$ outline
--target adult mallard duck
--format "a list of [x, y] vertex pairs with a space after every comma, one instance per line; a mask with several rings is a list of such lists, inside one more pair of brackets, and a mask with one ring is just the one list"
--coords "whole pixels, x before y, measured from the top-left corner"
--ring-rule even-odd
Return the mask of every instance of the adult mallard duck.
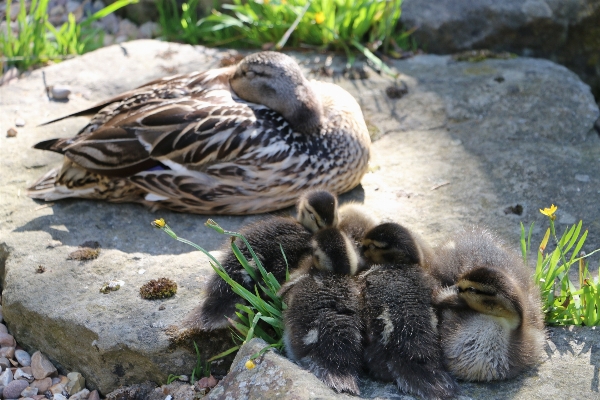
[[308, 188], [322, 188], [337, 193], [348, 191], [358, 185], [367, 168], [369, 158], [370, 138], [359, 106], [351, 95], [337, 85], [306, 79], [294, 60], [280, 52], [262, 52], [248, 56], [235, 66], [159, 79], [70, 116], [96, 113], [85, 127], [74, 137], [40, 142], [33, 147], [65, 154], [63, 167], [48, 172], [29, 188], [29, 197], [51, 201], [69, 197], [99, 199], [115, 202], [139, 202], [151, 207], [195, 213], [244, 214], [267, 212], [289, 206], [295, 202], [299, 193]]

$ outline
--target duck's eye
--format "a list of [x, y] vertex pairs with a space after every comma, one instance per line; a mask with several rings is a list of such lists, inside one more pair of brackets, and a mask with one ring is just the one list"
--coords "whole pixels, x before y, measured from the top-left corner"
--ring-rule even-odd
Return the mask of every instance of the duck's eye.
[[477, 293], [478, 291], [473, 287], [469, 287], [465, 289], [467, 290], [466, 291], [470, 293]]
[[370, 243], [368, 246], [369, 250], [374, 250], [378, 247], [374, 245], [376, 244]]
[[310, 217], [311, 220], [316, 222], [316, 218], [314, 214], [311, 213], [310, 215], [309, 213]]
[[251, 79], [255, 77], [255, 75], [256, 75], [254, 71], [245, 71], [244, 75], [247, 76], [245, 77]]

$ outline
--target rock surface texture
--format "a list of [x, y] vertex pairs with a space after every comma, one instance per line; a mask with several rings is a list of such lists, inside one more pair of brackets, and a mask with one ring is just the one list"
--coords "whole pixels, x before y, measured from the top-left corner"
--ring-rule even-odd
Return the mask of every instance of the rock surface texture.
[[[560, 398], [597, 399], [599, 390], [598, 373], [600, 366], [599, 348], [600, 344], [600, 330], [596, 328], [571, 328], [551, 328], [546, 350], [548, 354], [543, 363], [537, 368], [509, 381], [482, 384], [468, 383], [461, 383], [460, 400], [481, 399], [507, 400]], [[352, 399], [357, 397], [336, 393], [313, 375], [274, 351], [269, 351], [255, 360], [256, 367], [250, 370], [244, 366], [251, 356], [262, 349], [267, 344], [259, 339], [254, 339], [241, 348], [231, 366], [229, 373], [206, 397], [211, 400], [252, 398], [279, 399]], [[415, 397], [400, 394], [395, 385], [365, 379], [360, 382], [361, 398], [378, 399], [411, 400]]]
[[600, 97], [600, 0], [509, 0], [500, 2], [492, 0], [435, 0], [431, 1], [405, 0], [402, 5], [402, 21], [406, 28], [418, 27], [414, 34], [417, 41], [426, 51], [440, 54], [444, 54], [473, 49], [485, 49], [514, 52], [520, 55], [547, 58], [566, 66], [575, 72], [594, 89], [596, 96]]
[[[87, 121], [82, 116], [39, 127], [40, 123], [70, 113], [161, 76], [217, 67], [224, 52], [147, 40], [112, 46], [35, 72], [11, 85], [0, 87], [0, 131], [5, 132], [20, 118], [25, 124], [13, 138], [1, 134], [0, 215], [0, 276], [3, 289], [2, 309], [10, 334], [31, 354], [40, 349], [60, 370], [79, 371], [89, 387], [105, 394], [122, 385], [147, 381], [164, 382], [168, 374], [190, 374], [195, 362], [192, 340], [197, 342], [205, 359], [229, 347], [229, 333], [193, 334], [181, 322], [202, 300], [203, 288], [211, 271], [207, 258], [149, 226], [152, 219], [164, 217], [176, 233], [211, 250], [218, 250], [226, 238], [203, 226], [208, 216], [151, 212], [141, 206], [77, 200], [37, 203], [25, 196], [25, 188], [47, 170], [60, 164], [61, 156], [30, 148], [40, 140], [73, 135]], [[359, 187], [340, 199], [361, 201], [380, 216], [405, 223], [436, 245], [462, 226], [474, 224], [487, 225], [518, 250], [519, 224], [536, 222], [532, 244], [540, 243], [546, 224], [538, 209], [558, 204], [558, 232], [582, 218], [589, 231], [587, 250], [600, 247], [600, 211], [595, 200], [600, 190], [600, 140], [592, 125], [600, 114], [588, 86], [565, 68], [548, 61], [524, 58], [467, 63], [440, 56], [420, 56], [394, 64], [409, 93], [398, 100], [385, 96], [392, 79], [370, 72], [370, 79], [349, 81], [336, 74], [332, 79], [358, 98], [375, 139], [370, 170]], [[576, 380], [577, 397], [597, 395], [598, 345], [596, 330], [579, 330], [548, 349], [553, 361], [527, 375], [532, 397], [546, 397], [545, 385], [560, 385], [565, 376]], [[178, 293], [170, 299], [152, 301], [140, 299], [139, 288], [147, 281], [167, 276], [178, 284]], [[42, 79], [43, 70], [49, 85], [68, 85], [72, 91], [68, 101], [48, 101]], [[94, 260], [85, 261], [67, 258], [83, 244], [98, 241], [101, 250]], [[482, 390], [504, 396], [515, 383], [466, 386], [466, 393]], [[213, 217], [225, 229], [234, 230], [258, 217]], [[308, 71], [317, 68], [326, 56], [297, 55]], [[119, 282], [119, 290], [100, 293], [100, 289], [111, 281]], [[585, 372], [566, 372], [553, 364], [578, 367]], [[334, 59], [333, 67], [341, 70], [346, 60]], [[285, 380], [281, 390], [292, 390], [294, 383]], [[223, 363], [212, 368], [226, 371], [229, 366]], [[227, 377], [223, 385], [236, 379]]]

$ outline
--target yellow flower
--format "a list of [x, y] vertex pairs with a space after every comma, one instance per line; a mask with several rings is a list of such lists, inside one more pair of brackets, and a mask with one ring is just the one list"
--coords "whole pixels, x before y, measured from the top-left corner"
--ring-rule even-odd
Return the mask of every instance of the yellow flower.
[[166, 223], [164, 219], [162, 218], [154, 220], [151, 224], [155, 227], [161, 229], [165, 227]]
[[248, 360], [245, 364], [245, 367], [249, 370], [255, 369], [256, 365], [252, 360]]
[[324, 13], [320, 11], [315, 14], [315, 22], [318, 24], [320, 24], [324, 22], [325, 20], [325, 15]]
[[556, 216], [554, 214], [557, 210], [557, 205], [556, 207], [553, 203], [550, 208], [548, 208], [540, 209], [540, 212], [544, 215], [548, 216], [551, 220], [555, 220]]

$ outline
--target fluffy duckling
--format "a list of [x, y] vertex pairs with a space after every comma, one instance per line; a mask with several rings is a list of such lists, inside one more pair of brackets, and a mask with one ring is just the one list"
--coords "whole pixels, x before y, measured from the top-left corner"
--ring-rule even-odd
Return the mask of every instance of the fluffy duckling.
[[400, 225], [393, 223], [384, 223], [367, 232], [363, 241], [367, 260], [375, 265], [358, 277], [362, 280], [364, 305], [363, 316], [365, 322], [366, 340], [364, 351], [364, 360], [370, 375], [376, 379], [395, 382], [401, 391], [428, 399], [443, 399], [455, 396], [458, 390], [458, 386], [452, 377], [445, 371], [442, 360], [442, 352], [438, 339], [436, 315], [431, 305], [432, 282], [420, 265], [422, 251], [410, 231]]
[[373, 213], [364, 206], [360, 204], [351, 202], [341, 205], [338, 210], [339, 220], [337, 227], [341, 230], [354, 242], [356, 246], [360, 248], [365, 233], [374, 227], [379, 223], [378, 219], [373, 214]]
[[319, 231], [313, 239], [313, 257], [310, 271], [294, 278], [284, 286], [280, 292], [287, 306], [283, 314], [285, 351], [289, 358], [310, 371], [334, 390], [359, 395], [358, 378], [362, 367], [363, 337], [363, 329], [360, 313], [361, 305], [359, 288], [355, 280], [350, 276], [358, 270], [358, 257], [354, 246], [340, 230], [332, 228]]
[[[271, 272], [281, 284], [285, 281], [287, 268], [292, 271], [302, 263], [304, 259], [310, 259], [312, 251], [311, 242], [312, 233], [318, 230], [322, 226], [328, 226], [334, 223], [336, 218], [336, 197], [329, 192], [321, 190], [314, 190], [303, 194], [298, 203], [298, 212], [297, 219], [282, 217], [272, 217], [255, 222], [242, 228], [240, 232], [248, 241], [267, 272]], [[214, 272], [207, 285], [206, 299], [201, 307], [199, 319], [202, 329], [211, 330], [229, 327], [226, 317], [235, 318], [235, 304], [243, 301], [219, 275]], [[223, 249], [225, 255], [221, 263], [225, 270], [231, 278], [253, 292], [255, 283], [249, 274], [240, 264], [227, 241]], [[236, 238], [235, 242], [245, 257], [252, 262], [252, 256], [241, 239]], [[281, 251], [280, 244], [285, 252], [285, 259]], [[310, 215], [315, 218], [305, 218]]]
[[433, 259], [433, 249], [416, 233], [411, 231], [399, 224], [390, 222], [378, 225], [376, 229], [372, 229], [366, 234], [362, 241], [362, 247], [364, 256], [369, 263], [374, 264], [419, 264], [425, 271], [429, 272], [431, 260]]
[[434, 298], [434, 302], [440, 310], [439, 332], [447, 368], [458, 378], [469, 381], [486, 381], [508, 379], [533, 366], [539, 362], [545, 341], [545, 333], [539, 292], [531, 277], [531, 273], [518, 255], [508, 250], [496, 236], [485, 230], [474, 229], [461, 235], [441, 248], [431, 271], [443, 283], [452, 285], [438, 291]]
[[180, 212], [243, 215], [273, 211], [294, 204], [298, 192], [313, 187], [326, 188], [336, 193], [343, 193], [358, 185], [367, 168], [370, 150], [370, 138], [360, 107], [353, 97], [337, 85], [306, 79], [295, 61], [282, 53], [263, 52], [248, 55], [238, 65], [159, 79], [72, 115], [77, 116], [93, 114], [91, 121], [73, 137], [47, 140], [36, 144], [35, 148], [64, 154], [63, 166], [48, 172], [27, 190], [30, 197], [50, 201], [71, 197], [89, 198], [115, 202], [138, 202], [155, 209], [165, 208]]

